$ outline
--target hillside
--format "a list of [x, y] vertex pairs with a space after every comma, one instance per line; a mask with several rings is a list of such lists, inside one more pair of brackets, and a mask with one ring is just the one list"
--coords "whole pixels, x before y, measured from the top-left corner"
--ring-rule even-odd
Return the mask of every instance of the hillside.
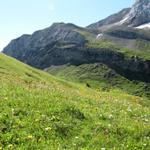
[[[7, 55], [11, 56], [27, 64], [40, 69], [46, 69], [52, 66], [56, 66], [60, 67], [69, 64], [78, 67], [79, 65], [100, 63], [107, 66], [110, 70], [114, 70], [118, 75], [127, 80], [131, 80], [128, 82], [142, 82], [139, 84], [149, 85], [150, 81], [150, 32], [149, 28], [150, 16], [150, 0], [136, 0], [134, 4], [131, 8], [126, 8], [122, 10], [118, 13], [112, 15], [104, 19], [90, 25], [86, 27], [80, 27], [70, 23], [53, 23], [50, 27], [37, 31], [30, 35], [23, 35], [18, 38], [13, 40], [4, 48], [3, 53]], [[140, 87], [135, 86], [137, 87], [136, 91], [138, 91]]]
[[133, 81], [126, 78], [117, 73], [116, 71], [101, 63], [96, 63], [92, 64], [84, 64], [77, 66], [72, 65], [52, 66], [46, 69], [45, 71], [49, 72], [51, 74], [60, 78], [61, 78], [75, 82], [81, 83], [88, 86], [88, 87], [93, 88], [99, 90], [108, 91], [114, 89], [119, 89], [124, 91], [130, 94], [143, 97], [147, 97], [150, 98], [150, 84], [148, 83], [141, 82], [137, 81]]
[[109, 92], [97, 91], [82, 85], [64, 81], [56, 78], [44, 72], [34, 69], [3, 54], [0, 54], [0, 134], [0, 149], [66, 149], [70, 150], [81, 149], [115, 149], [119, 150], [126, 149], [140, 149], [148, 150], [150, 146], [149, 138], [150, 138], [149, 130], [150, 116], [150, 103], [145, 99], [129, 95], [119, 90], [115, 90], [111, 89]]
[[[13, 40], [4, 48], [3, 52], [7, 55], [11, 56], [25, 63], [37, 68], [44, 69], [49, 67], [53, 65], [63, 65], [68, 63], [73, 65], [77, 65], [87, 63], [104, 63], [105, 65], [109, 65], [101, 60], [104, 58], [100, 55], [98, 60], [93, 59], [95, 55], [99, 55], [99, 51], [106, 51], [105, 57], [112, 59], [110, 55], [109, 51], [113, 51], [113, 55], [121, 55], [120, 59], [125, 66], [120, 66], [119, 70], [122, 74], [126, 74], [126, 70], [132, 70], [131, 69], [123, 58], [127, 55], [130, 56], [129, 60], [134, 61], [133, 57], [139, 58], [136, 64], [137, 67], [141, 62], [144, 67], [147, 66], [146, 71], [144, 70], [141, 72], [148, 72], [147, 76], [146, 74], [139, 75], [145, 78], [147, 83], [150, 70], [149, 66], [150, 54], [150, 32], [148, 27], [150, 20], [150, 0], [136, 0], [134, 4], [131, 8], [126, 8], [122, 10], [118, 13], [112, 15], [104, 19], [92, 24], [87, 27], [80, 27], [71, 23], [55, 23], [45, 29], [39, 30], [30, 35], [25, 34]], [[111, 43], [110, 47], [103, 47], [104, 40], [106, 45], [110, 45], [107, 43]], [[114, 64], [111, 68], [118, 72], [115, 68], [118, 68]], [[89, 50], [93, 58], [92, 61], [89, 55]], [[133, 71], [134, 74], [138, 74], [139, 70]], [[117, 59], [115, 63], [120, 63]], [[142, 60], [147, 62], [143, 64]], [[133, 80], [137, 80], [136, 76]], [[125, 71], [123, 67], [127, 68], [126, 69]], [[119, 54], [117, 53], [119, 48]], [[87, 49], [87, 45], [89, 46]], [[90, 47], [92, 44], [92, 48]]]

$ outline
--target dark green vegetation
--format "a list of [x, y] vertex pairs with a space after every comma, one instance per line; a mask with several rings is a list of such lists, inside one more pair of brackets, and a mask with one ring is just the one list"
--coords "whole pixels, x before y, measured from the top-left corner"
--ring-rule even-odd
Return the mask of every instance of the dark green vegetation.
[[107, 66], [103, 64], [99, 63], [94, 63], [96, 64], [85, 64], [77, 66], [68, 65], [58, 66], [53, 66], [45, 70], [51, 74], [61, 78], [76, 82], [82, 83], [87, 86], [94, 89], [108, 91], [114, 89], [120, 89], [131, 94], [138, 96], [142, 96], [150, 98], [150, 84], [148, 83], [141, 82], [135, 81], [131, 81], [122, 76], [115, 72], [115, 70], [111, 69]]
[[[102, 148], [119, 150], [126, 149], [149, 150], [150, 144], [150, 133], [149, 129], [150, 119], [150, 104], [148, 100], [141, 98], [129, 95], [119, 90], [111, 89], [110, 92], [101, 90], [97, 91], [86, 86], [72, 83], [61, 80], [41, 71], [34, 69], [0, 53], [0, 131], [0, 149], [16, 149], [20, 150], [27, 149], [61, 149], [66, 149], [70, 150], [81, 149], [98, 150]], [[104, 65], [104, 70], [107, 69]]]

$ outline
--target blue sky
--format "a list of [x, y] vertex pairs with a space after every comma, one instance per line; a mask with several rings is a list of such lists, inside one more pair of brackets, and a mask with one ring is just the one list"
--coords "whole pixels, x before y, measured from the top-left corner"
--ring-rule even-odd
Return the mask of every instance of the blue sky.
[[129, 7], [133, 4], [135, 0], [0, 0], [0, 50], [10, 42], [10, 40], [15, 38], [25, 33], [30, 34], [37, 30], [42, 29], [49, 26], [54, 22], [64, 22], [68, 23], [69, 22], [74, 23], [80, 26], [86, 26], [90, 24], [106, 17], [112, 14], [117, 12], [123, 8]]

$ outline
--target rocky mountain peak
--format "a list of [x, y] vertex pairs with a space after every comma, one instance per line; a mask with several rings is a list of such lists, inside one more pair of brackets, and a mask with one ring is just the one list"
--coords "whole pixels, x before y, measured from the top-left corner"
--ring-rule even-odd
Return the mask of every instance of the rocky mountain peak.
[[124, 18], [124, 24], [126, 24], [133, 27], [139, 26], [143, 24], [148, 23], [150, 22], [150, 0], [136, 0], [135, 4], [132, 7], [130, 11]]
[[142, 25], [148, 24], [149, 27], [150, 19], [150, 0], [136, 0], [132, 7], [130, 8], [123, 9], [123, 10], [106, 18], [88, 26], [88, 28], [95, 28], [104, 29], [111, 28], [115, 26], [126, 25], [124, 26], [134, 27], [138, 27]]

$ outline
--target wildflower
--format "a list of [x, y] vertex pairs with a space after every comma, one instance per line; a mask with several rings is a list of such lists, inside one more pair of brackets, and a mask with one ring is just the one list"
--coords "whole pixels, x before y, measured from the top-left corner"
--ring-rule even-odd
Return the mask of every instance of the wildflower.
[[127, 112], [132, 112], [131, 108], [126, 109], [129, 111]]
[[109, 119], [112, 119], [113, 117], [113, 115], [111, 113], [109, 116]]
[[111, 124], [108, 124], [108, 127], [111, 127]]
[[147, 146], [148, 145], [144, 143], [143, 146]]
[[8, 148], [12, 148], [13, 146], [14, 145], [10, 144], [9, 143]]
[[148, 119], [144, 119], [145, 123], [146, 122], [150, 121]]
[[34, 136], [30, 135], [29, 134], [28, 139], [32, 139], [33, 137]]
[[44, 131], [47, 131], [52, 130], [50, 129], [52, 128], [48, 127], [44, 129], [46, 130]]
[[106, 150], [106, 148], [101, 148], [101, 150]]
[[35, 122], [38, 122], [39, 120], [40, 119], [35, 119]]
[[75, 139], [76, 139], [80, 138], [76, 136]]
[[100, 113], [100, 117], [103, 117], [102, 113], [101, 115]]
[[16, 114], [15, 113], [15, 111], [13, 107], [12, 109], [11, 112], [12, 110], [12, 115]]

